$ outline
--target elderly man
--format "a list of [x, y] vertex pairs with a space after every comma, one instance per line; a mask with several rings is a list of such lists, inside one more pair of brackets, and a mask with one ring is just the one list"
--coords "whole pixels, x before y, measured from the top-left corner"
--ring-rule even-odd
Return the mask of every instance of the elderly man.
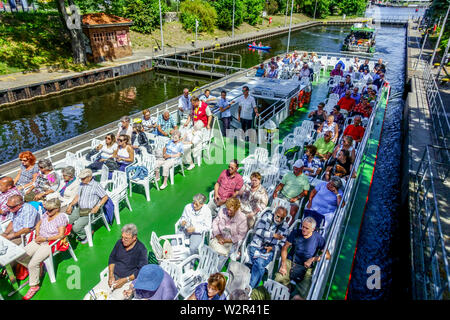
[[243, 95], [239, 97], [236, 101], [232, 101], [231, 104], [237, 103], [239, 104], [238, 111], [238, 116], [237, 118], [240, 123], [241, 121], [242, 128], [244, 132], [252, 127], [253, 117], [253, 111], [256, 117], [260, 116], [257, 110], [255, 98], [249, 95], [249, 90], [248, 86], [244, 86], [242, 90]]
[[280, 250], [285, 243], [289, 227], [285, 220], [287, 213], [286, 207], [277, 207], [274, 213], [268, 209], [262, 216], [255, 227], [255, 233], [248, 249], [250, 261], [252, 265], [251, 270], [250, 286], [253, 288], [257, 287], [261, 280], [265, 272], [265, 267], [273, 260], [276, 249]]
[[[324, 181], [320, 181], [310, 193], [309, 200], [304, 211], [304, 216], [320, 217], [321, 219], [325, 219], [324, 230], [325, 228], [325, 233], [330, 225], [336, 209], [339, 205], [342, 200], [343, 193], [341, 189], [343, 185], [341, 180], [339, 177], [333, 176], [329, 182]], [[316, 219], [316, 223], [317, 221], [320, 219]]]
[[137, 227], [133, 224], [128, 224], [123, 226], [121, 232], [121, 238], [116, 243], [109, 257], [108, 266], [108, 278], [103, 279], [94, 289], [94, 291], [100, 289], [104, 291], [109, 291], [109, 287], [113, 289], [112, 293], [108, 296], [110, 300], [124, 300], [125, 298], [123, 291], [129, 289], [131, 282], [137, 278], [140, 270], [146, 265], [148, 264], [147, 254], [147, 250], [145, 246], [137, 237]]
[[266, 77], [270, 79], [276, 79], [278, 76], [278, 69], [272, 64], [271, 66], [270, 64], [270, 69], [266, 74], [264, 77]]
[[122, 116], [120, 120], [121, 121], [121, 125], [118, 129], [117, 134], [116, 132], [116, 137], [118, 137], [121, 135], [127, 135], [131, 138], [133, 130], [132, 126], [130, 124], [130, 117], [126, 116]]
[[302, 67], [299, 72], [299, 79], [301, 79], [303, 77], [309, 77], [311, 74], [309, 67], [307, 62], [304, 62]]
[[7, 202], [10, 197], [14, 195], [18, 195], [21, 196], [21, 194], [19, 190], [15, 187], [13, 179], [9, 177], [4, 177], [0, 179], [0, 221], [6, 220], [10, 211], [8, 205], [7, 207]]
[[[204, 94], [200, 95], [199, 100], [204, 102], [208, 104], [216, 100], [216, 97], [211, 95], [209, 89], [206, 89], [204, 92]], [[192, 97], [191, 99], [191, 104], [192, 102]]]
[[193, 202], [186, 205], [183, 211], [182, 215], [178, 221], [178, 228], [177, 233], [183, 233], [189, 240], [189, 246], [191, 254], [194, 254], [198, 252], [198, 248], [203, 240], [202, 233], [210, 231], [212, 226], [212, 218], [211, 211], [207, 205], [205, 205], [206, 197], [200, 193], [193, 196]]
[[[69, 218], [69, 223], [73, 225], [72, 231], [76, 234], [79, 241], [83, 244], [87, 243], [87, 239], [84, 228], [89, 222], [89, 214], [96, 214], [108, 200], [108, 197], [105, 191], [98, 182], [93, 179], [92, 174], [92, 170], [88, 169], [84, 169], [79, 173], [80, 184], [78, 193], [66, 209], [66, 214], [70, 215]], [[78, 205], [74, 210], [73, 208], [77, 203]]]
[[[320, 255], [316, 255], [318, 251], [323, 250], [325, 246], [325, 239], [315, 230], [316, 222], [313, 217], [307, 217], [303, 219], [301, 230], [295, 229], [290, 233], [284, 245], [281, 250], [281, 265], [279, 271], [275, 277], [275, 281], [282, 283], [284, 285], [288, 285], [291, 283], [299, 284], [304, 278], [307, 272], [311, 270], [313, 263], [320, 261], [322, 257]], [[330, 254], [327, 249], [326, 258], [330, 260]], [[288, 257], [288, 250], [291, 246], [293, 247], [289, 254], [289, 260]], [[291, 294], [292, 292], [292, 285], [291, 287]]]
[[22, 243], [21, 236], [29, 233], [36, 225], [40, 219], [40, 217], [37, 211], [34, 206], [28, 203], [24, 203], [24, 201], [21, 195], [12, 195], [8, 200], [6, 205], [9, 209], [11, 221], [6, 228], [6, 229], [2, 236], [16, 244], [19, 245]]
[[227, 94], [225, 90], [221, 90], [221, 97], [217, 104], [218, 109], [219, 107], [220, 114], [220, 118], [222, 123], [221, 130], [223, 136], [225, 137], [227, 133], [227, 130], [230, 129], [231, 119], [232, 119], [231, 114], [231, 109], [230, 111], [231, 106], [230, 101], [226, 98], [226, 94]]
[[350, 114], [351, 117], [358, 115], [368, 118], [370, 115], [372, 111], [372, 108], [366, 97], [363, 97], [360, 103], [353, 107]]
[[237, 172], [238, 168], [238, 163], [236, 158], [229, 163], [228, 169], [222, 171], [214, 187], [214, 197], [213, 201], [209, 201], [209, 206], [213, 215], [214, 215], [217, 208], [225, 204], [226, 200], [229, 198], [237, 196], [242, 188], [244, 183], [242, 176]]
[[309, 181], [307, 176], [303, 174], [304, 163], [300, 158], [293, 164], [293, 172], [289, 172], [284, 175], [279, 185], [275, 189], [273, 195], [273, 199], [278, 197], [281, 199], [286, 199], [291, 203], [290, 214], [292, 217], [290, 224], [292, 224], [296, 213], [299, 208], [300, 199], [304, 197], [308, 194], [310, 187]]
[[318, 156], [321, 161], [326, 161], [331, 155], [334, 149], [335, 145], [335, 144], [331, 139], [332, 134], [329, 130], [324, 133], [324, 136], [317, 139], [314, 144], [317, 148], [317, 154], [316, 152], [317, 158]]
[[360, 142], [362, 139], [364, 135], [365, 130], [363, 126], [361, 124], [361, 116], [355, 116], [353, 124], [348, 125], [344, 131], [343, 135], [346, 136], [348, 135], [352, 137], [356, 142]]
[[191, 118], [192, 120], [192, 125], [193, 125], [198, 121], [202, 121], [205, 128], [210, 129], [211, 127], [212, 113], [208, 105], [205, 101], [201, 101], [198, 97], [193, 96], [191, 99], [192, 108], [192, 115], [189, 115], [183, 127], [187, 127], [190, 123], [191, 125]]
[[345, 85], [345, 80], [341, 79], [338, 85], [334, 87], [331, 91], [331, 93], [338, 94], [339, 98], [343, 93], [345, 93], [347, 89]]
[[368, 63], [369, 65], [369, 61], [367, 58], [364, 63], [360, 65], [359, 69], [358, 71], [362, 73], [366, 72], [364, 71], [367, 70], [367, 72], [370, 72], [370, 69]]
[[[361, 95], [362, 94], [358, 93], [359, 92], [359, 88], [357, 87], [353, 87], [352, 94], [351, 92], [350, 98], [353, 98], [354, 99], [356, 104], [360, 103]], [[345, 92], [342, 96], [341, 94], [341, 98], [346, 95], [345, 94]]]
[[377, 70], [381, 70], [381, 72], [385, 73], [386, 71], [386, 67], [383, 63], [383, 61], [381, 57], [376, 64], [375, 62], [374, 69], [374, 70], [377, 69]]
[[349, 113], [352, 109], [356, 104], [355, 99], [354, 100], [351, 96], [351, 91], [346, 89], [345, 94], [338, 102], [337, 105], [339, 105], [341, 109], [347, 110]]
[[163, 114], [159, 115], [157, 123], [158, 125], [157, 130], [157, 134], [163, 136], [169, 137], [172, 133], [174, 130], [178, 129], [178, 127], [175, 122], [175, 121], [168, 111], [164, 111]]
[[192, 110], [191, 97], [191, 95], [189, 95], [189, 90], [186, 88], [184, 88], [183, 93], [179, 99], [178, 102], [178, 109], [179, 117], [180, 121], [181, 119], [186, 117], [191, 114]]

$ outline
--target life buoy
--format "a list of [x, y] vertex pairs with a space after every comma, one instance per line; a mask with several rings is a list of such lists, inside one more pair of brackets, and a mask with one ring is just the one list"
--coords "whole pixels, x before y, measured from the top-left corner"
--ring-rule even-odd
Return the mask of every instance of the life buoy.
[[291, 98], [291, 99], [289, 107], [290, 113], [293, 114], [296, 108], [296, 100], [298, 100], [295, 97]]

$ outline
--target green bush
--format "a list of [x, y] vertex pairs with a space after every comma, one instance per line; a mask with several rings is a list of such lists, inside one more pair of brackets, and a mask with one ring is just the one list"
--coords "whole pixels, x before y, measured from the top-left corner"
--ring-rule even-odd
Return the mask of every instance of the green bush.
[[331, 0], [317, 0], [317, 9], [316, 6], [316, 1], [314, 0], [296, 0], [296, 4], [300, 10], [300, 12], [301, 12], [311, 17], [314, 17], [314, 11], [316, 11], [316, 18], [323, 18], [327, 17], [330, 13], [330, 10]]
[[233, 1], [235, 5], [235, 17], [234, 24], [235, 28], [242, 24], [243, 20], [243, 15], [244, 7], [243, 0], [218, 0], [214, 2], [214, 6], [218, 15], [217, 20], [217, 26], [221, 29], [228, 30], [232, 29], [233, 5]]
[[191, 32], [195, 32], [195, 24], [196, 18], [199, 22], [198, 32], [206, 31], [207, 32], [213, 32], [217, 18], [217, 14], [215, 8], [205, 1], [201, 0], [194, 0], [192, 1], [188, 1], [182, 2], [180, 7], [181, 17], [181, 22], [184, 29]]
[[[143, 33], [150, 33], [154, 30], [159, 27], [160, 23], [159, 6], [158, 0], [129, 0], [126, 2], [126, 6], [124, 10], [124, 17], [128, 18], [133, 20], [133, 25], [129, 28], [135, 31]], [[167, 10], [167, 6], [165, 1], [161, 1], [161, 10], [163, 18]]]
[[269, 0], [267, 8], [267, 13], [270, 15], [272, 15], [278, 12], [279, 8], [278, 6], [278, 2], [275, 0]]
[[352, 15], [357, 14], [363, 14], [365, 10], [367, 4], [367, 0], [333, 0], [331, 4], [337, 6], [340, 10], [340, 14]]
[[244, 12], [244, 18], [243, 16], [244, 21], [248, 23], [253, 26], [262, 21], [262, 12], [264, 8], [265, 2], [265, 0], [243, 0], [245, 9]]

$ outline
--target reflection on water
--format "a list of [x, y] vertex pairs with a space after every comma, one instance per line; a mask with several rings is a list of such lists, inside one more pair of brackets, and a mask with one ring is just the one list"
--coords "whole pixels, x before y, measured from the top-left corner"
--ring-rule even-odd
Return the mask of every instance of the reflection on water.
[[147, 72], [93, 87], [29, 103], [25, 103], [12, 108], [0, 110], [0, 144], [2, 152], [0, 156], [0, 164], [16, 158], [21, 151], [26, 150], [35, 151], [65, 140], [119, 119], [123, 115], [131, 114], [165, 101], [178, 95], [186, 87], [191, 90], [196, 87], [209, 83], [209, 79], [190, 76], [179, 76], [175, 74], [165, 74], [153, 72]]

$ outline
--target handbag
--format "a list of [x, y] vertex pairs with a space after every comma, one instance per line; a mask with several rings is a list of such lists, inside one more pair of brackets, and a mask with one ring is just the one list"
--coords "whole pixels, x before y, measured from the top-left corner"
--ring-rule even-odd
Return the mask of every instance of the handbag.
[[100, 152], [98, 150], [94, 148], [95, 149], [92, 149], [87, 153], [85, 158], [87, 159], [85, 160], [91, 161], [91, 158], [98, 153]]
[[119, 170], [117, 169], [119, 169], [119, 165], [117, 163], [114, 159], [107, 159], [104, 164], [108, 167], [109, 171]]

